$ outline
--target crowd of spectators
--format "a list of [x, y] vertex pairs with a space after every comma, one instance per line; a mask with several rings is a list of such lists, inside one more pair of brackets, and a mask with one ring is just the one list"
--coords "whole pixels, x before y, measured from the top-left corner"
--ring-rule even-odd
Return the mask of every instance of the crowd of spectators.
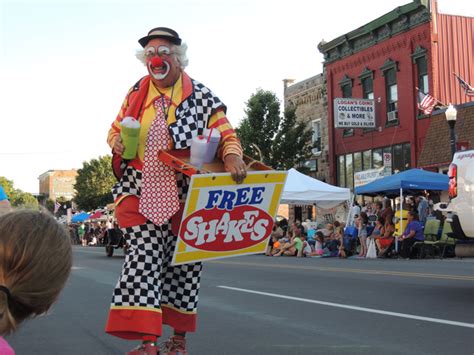
[[[417, 196], [404, 202], [404, 206], [407, 210], [407, 219], [404, 223], [403, 232], [398, 234], [399, 245], [395, 248], [395, 240], [397, 218], [399, 213], [398, 208], [392, 208], [391, 200], [385, 199], [366, 203], [361, 206], [356, 200], [349, 212], [349, 216], [345, 222], [336, 220], [323, 224], [317, 224], [309, 220], [303, 222], [297, 221], [289, 225], [285, 219], [275, 223], [265, 255], [279, 257], [284, 256], [307, 257], [338, 257], [342, 258], [353, 257], [359, 258], [384, 257], [395, 255], [405, 258], [414, 257], [412, 248], [416, 241], [424, 241], [423, 225], [427, 218], [430, 218], [431, 210], [427, 199], [421, 196]], [[103, 221], [74, 223], [69, 225], [71, 240], [73, 244], [85, 246], [107, 246], [109, 236], [119, 229], [112, 219]], [[369, 250], [373, 242], [375, 251]], [[394, 253], [394, 249], [398, 250], [400, 254]]]
[[[318, 225], [308, 220], [304, 222], [296, 221], [287, 228], [283, 227], [276, 221], [265, 255], [277, 257], [284, 256], [307, 257], [339, 257], [344, 258], [353, 256], [357, 258], [384, 257], [395, 255], [404, 258], [414, 257], [413, 246], [416, 242], [424, 240], [423, 226], [427, 218], [434, 218], [427, 199], [419, 195], [404, 202], [408, 219], [403, 223], [403, 232], [398, 234], [398, 246], [395, 247], [396, 238], [395, 237], [398, 212], [394, 212], [391, 204], [391, 200], [387, 199], [367, 203], [361, 206], [356, 202], [351, 208], [349, 218], [345, 221], [333, 221], [324, 225]], [[369, 250], [372, 243], [374, 250]], [[399, 254], [394, 251], [398, 250]]]
[[109, 230], [114, 228], [118, 228], [111, 219], [106, 221], [72, 223], [68, 226], [72, 244], [86, 246], [102, 246], [106, 245], [107, 241], [107, 237]]

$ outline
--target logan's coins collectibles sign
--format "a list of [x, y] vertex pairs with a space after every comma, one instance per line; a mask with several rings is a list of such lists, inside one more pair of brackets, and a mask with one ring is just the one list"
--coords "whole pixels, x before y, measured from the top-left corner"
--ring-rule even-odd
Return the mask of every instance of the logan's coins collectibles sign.
[[344, 98], [334, 98], [334, 116], [335, 128], [376, 128], [375, 117], [375, 113], [374, 100], [370, 99]]
[[263, 172], [249, 172], [243, 184], [236, 184], [232, 179], [229, 173], [205, 174], [196, 174], [191, 177], [188, 193], [173, 260], [173, 265], [189, 263], [206, 260], [260, 253], [265, 251], [268, 239], [272, 232], [273, 222], [276, 215], [286, 179], [287, 172], [277, 171], [265, 171]]

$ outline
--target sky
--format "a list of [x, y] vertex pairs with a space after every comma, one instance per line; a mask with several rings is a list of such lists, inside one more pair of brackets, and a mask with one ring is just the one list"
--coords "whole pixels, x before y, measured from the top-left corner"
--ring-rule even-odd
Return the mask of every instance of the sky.
[[[173, 28], [188, 45], [189, 64], [185, 72], [208, 87], [228, 106], [228, 119], [236, 127], [245, 116], [246, 101], [259, 89], [273, 91], [281, 101], [283, 97], [283, 79], [304, 80], [322, 72], [322, 56], [316, 47], [321, 40], [329, 41], [361, 26], [401, 5], [408, 4], [410, 0], [335, 0], [331, 1], [231, 0], [128, 0], [59, 0], [51, 1], [0, 0], [0, 175], [14, 182], [14, 187], [30, 193], [39, 193], [38, 177], [47, 170], [80, 169], [84, 162], [111, 153], [106, 141], [108, 129], [115, 118], [127, 91], [138, 79], [147, 74], [146, 69], [135, 57], [135, 51], [140, 48], [137, 40], [146, 35], [151, 28], [162, 26]], [[474, 17], [474, 8], [469, 0], [438, 0], [440, 12]]]

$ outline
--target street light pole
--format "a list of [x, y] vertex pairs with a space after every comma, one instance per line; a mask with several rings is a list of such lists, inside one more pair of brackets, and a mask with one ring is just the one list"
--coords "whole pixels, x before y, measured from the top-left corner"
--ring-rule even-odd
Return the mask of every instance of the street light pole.
[[453, 157], [456, 151], [455, 127], [457, 115], [457, 111], [450, 103], [449, 106], [445, 113], [446, 117], [450, 130], [450, 141], [452, 157]]

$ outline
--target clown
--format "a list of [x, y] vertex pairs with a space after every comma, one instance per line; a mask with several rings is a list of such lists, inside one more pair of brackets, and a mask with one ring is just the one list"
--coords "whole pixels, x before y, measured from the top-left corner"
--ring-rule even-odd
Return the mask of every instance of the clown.
[[[188, 76], [184, 70], [188, 62], [186, 55], [186, 46], [174, 30], [163, 27], [153, 29], [138, 42], [144, 49], [137, 52], [137, 56], [146, 66], [149, 74], [141, 79], [130, 89], [108, 134], [108, 142], [116, 158], [125, 151], [120, 136], [120, 122], [128, 115], [139, 120], [141, 125], [137, 155], [131, 160], [115, 159], [119, 181], [113, 188], [117, 220], [126, 237], [129, 248], [120, 277], [115, 288], [106, 328], [107, 333], [126, 339], [142, 340], [142, 344], [128, 353], [132, 355], [145, 354], [178, 354], [186, 354], [185, 334], [196, 330], [198, 293], [202, 267], [202, 263], [172, 266], [171, 261], [177, 239], [177, 228], [181, 219], [180, 212], [185, 202], [189, 179], [157, 160], [157, 152], [161, 149], [188, 149], [194, 136], [201, 135], [205, 128], [219, 129], [221, 136], [217, 156], [223, 160], [225, 169], [240, 184], [246, 176], [246, 167], [242, 157], [241, 145], [226, 117], [226, 109], [222, 102], [206, 87]], [[162, 323], [174, 328], [174, 334], [159, 348], [156, 341], [162, 333]]]

